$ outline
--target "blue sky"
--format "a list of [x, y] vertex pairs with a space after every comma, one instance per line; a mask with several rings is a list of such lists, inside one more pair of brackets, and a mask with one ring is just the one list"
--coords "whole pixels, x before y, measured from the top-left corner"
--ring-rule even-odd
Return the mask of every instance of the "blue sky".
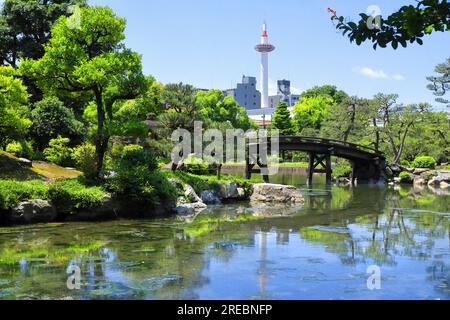
[[326, 8], [330, 6], [349, 19], [357, 19], [358, 12], [365, 12], [370, 5], [377, 5], [384, 16], [405, 5], [416, 1], [386, 0], [259, 0], [127, 0], [90, 0], [91, 5], [106, 5], [112, 8], [118, 15], [127, 18], [126, 45], [143, 55], [144, 73], [153, 75], [162, 83], [180, 82], [189, 83], [197, 87], [225, 89], [232, 87], [240, 80], [243, 74], [259, 77], [259, 56], [253, 48], [260, 39], [262, 21], [267, 20], [270, 41], [278, 48], [270, 57], [270, 75], [272, 91], [276, 80], [289, 79], [297, 92], [317, 85], [333, 84], [351, 94], [370, 98], [378, 92], [399, 94], [402, 103], [428, 102], [440, 107], [432, 93], [426, 89], [426, 76], [433, 75], [436, 64], [444, 62], [450, 53], [450, 33], [437, 33], [425, 38], [423, 47], [415, 44], [405, 49], [381, 49], [374, 51], [369, 43], [357, 46], [336, 32]]

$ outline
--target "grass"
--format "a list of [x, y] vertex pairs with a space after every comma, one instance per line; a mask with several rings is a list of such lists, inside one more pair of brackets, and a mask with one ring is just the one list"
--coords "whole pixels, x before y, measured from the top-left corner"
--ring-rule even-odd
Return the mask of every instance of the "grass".
[[16, 206], [21, 202], [34, 199], [48, 199], [48, 188], [43, 181], [37, 180], [22, 182], [10, 180], [0, 180], [0, 209], [8, 210]]
[[48, 184], [41, 180], [24, 181], [4, 180], [0, 180], [0, 209], [8, 210], [16, 206], [21, 202], [35, 199], [50, 200], [56, 207], [73, 207], [77, 209], [90, 209], [100, 205], [103, 198], [108, 194], [100, 187], [87, 187], [76, 179], [69, 179], [67, 180], [57, 180]]
[[21, 181], [30, 180], [47, 180], [59, 178], [76, 178], [82, 175], [82, 173], [75, 170], [71, 170], [52, 164], [44, 162], [33, 162], [32, 167], [28, 168], [21, 166], [18, 160], [18, 158], [9, 153], [0, 150], [0, 179]]
[[63, 178], [68, 179], [81, 177], [82, 173], [80, 171], [67, 169], [50, 163], [42, 162], [34, 162], [32, 170], [46, 179], [52, 179]]
[[107, 194], [101, 187], [88, 187], [84, 185], [76, 179], [69, 179], [67, 180], [59, 180], [52, 182], [49, 186], [48, 197], [56, 207], [64, 208], [71, 207], [78, 209], [91, 209], [101, 205], [102, 201]]

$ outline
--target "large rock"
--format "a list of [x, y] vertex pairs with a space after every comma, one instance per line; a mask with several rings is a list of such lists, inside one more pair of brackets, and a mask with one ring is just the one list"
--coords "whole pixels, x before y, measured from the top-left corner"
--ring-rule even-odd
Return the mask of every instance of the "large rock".
[[199, 197], [193, 188], [193, 187], [187, 184], [186, 184], [184, 188], [184, 194], [187, 200], [191, 203], [202, 202], [201, 198]]
[[414, 175], [421, 175], [428, 172], [432, 171], [432, 169], [422, 168], [415, 168], [413, 172]]
[[206, 190], [201, 193], [201, 199], [205, 204], [210, 205], [217, 205], [221, 204], [221, 201], [220, 196], [216, 191], [212, 190]]
[[427, 185], [427, 181], [424, 177], [420, 176], [415, 176], [414, 178], [413, 185], [416, 186], [425, 186]]
[[37, 199], [28, 202], [24, 202], [20, 203], [17, 207], [13, 208], [11, 214], [11, 221], [15, 224], [43, 223], [52, 221], [56, 218], [57, 214], [55, 207], [51, 205], [48, 201]]
[[175, 209], [176, 214], [182, 216], [187, 216], [196, 214], [206, 209], [207, 205], [202, 202], [196, 202], [198, 203], [193, 203], [178, 205]]
[[168, 182], [171, 184], [176, 188], [181, 191], [184, 191], [184, 187], [182, 182], [179, 180], [174, 178], [170, 178], [169, 177]]
[[219, 194], [221, 198], [225, 200], [234, 199], [238, 199], [239, 197], [239, 193], [237, 184], [233, 182], [226, 182], [228, 183], [223, 183], [219, 184], [218, 191]]
[[436, 171], [429, 181], [428, 184], [430, 187], [437, 187], [446, 188], [450, 183], [450, 171]]
[[437, 171], [436, 174], [435, 179], [438, 183], [447, 182], [445, 183], [450, 183], [450, 171]]
[[24, 158], [20, 158], [17, 160], [20, 165], [24, 167], [28, 167], [31, 168], [33, 166], [32, 161], [29, 160]]
[[72, 220], [91, 221], [98, 221], [114, 219], [118, 217], [122, 207], [119, 201], [115, 200], [112, 196], [108, 194], [108, 195], [104, 196], [102, 200], [100, 205], [94, 208], [87, 210], [81, 210], [76, 212], [76, 214], [70, 215], [67, 218], [68, 221]]
[[298, 190], [298, 189], [293, 186], [289, 186], [273, 184], [255, 184], [253, 187], [253, 194], [251, 197], [251, 202], [260, 203], [274, 203], [297, 204], [304, 204], [304, 198]]
[[441, 182], [440, 184], [440, 188], [445, 189], [450, 188], [450, 183], [445, 182]]

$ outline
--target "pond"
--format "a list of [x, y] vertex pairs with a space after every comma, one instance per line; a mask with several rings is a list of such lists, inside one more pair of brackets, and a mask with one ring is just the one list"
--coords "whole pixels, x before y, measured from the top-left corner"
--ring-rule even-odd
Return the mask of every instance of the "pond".
[[[58, 223], [9, 228], [0, 228], [0, 299], [446, 299], [450, 299], [450, 191], [398, 187], [362, 186], [354, 187], [326, 187], [319, 177], [313, 190], [304, 187], [305, 177], [294, 173], [286, 173], [273, 180], [298, 185], [307, 200], [303, 207], [254, 207], [247, 203], [211, 207], [196, 217], [185, 220], [175, 218], [147, 221], [116, 221], [100, 223]], [[380, 273], [380, 289], [370, 290], [367, 283], [370, 276], [367, 269], [375, 265]], [[68, 290], [68, 268], [80, 271], [80, 289]]]

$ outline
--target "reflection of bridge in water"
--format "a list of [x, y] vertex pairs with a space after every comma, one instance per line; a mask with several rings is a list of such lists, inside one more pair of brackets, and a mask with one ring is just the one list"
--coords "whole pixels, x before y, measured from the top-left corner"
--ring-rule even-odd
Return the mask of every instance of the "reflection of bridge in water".
[[[327, 184], [331, 184], [332, 178], [332, 165], [331, 156], [342, 158], [350, 161], [352, 168], [351, 180], [353, 184], [357, 181], [361, 183], [367, 182], [372, 183], [385, 182], [385, 177], [386, 159], [384, 154], [369, 147], [363, 146], [342, 141], [328, 139], [308, 137], [290, 136], [282, 136], [278, 138], [280, 155], [286, 151], [297, 151], [309, 153], [308, 184], [312, 184], [314, 173], [326, 174]], [[257, 156], [252, 156], [250, 151], [251, 143], [246, 153], [246, 176], [249, 180], [253, 174], [262, 174], [267, 183], [269, 179], [267, 167], [267, 163], [261, 160], [261, 155], [267, 154], [271, 147], [272, 140], [269, 136], [267, 144], [257, 144]]]

